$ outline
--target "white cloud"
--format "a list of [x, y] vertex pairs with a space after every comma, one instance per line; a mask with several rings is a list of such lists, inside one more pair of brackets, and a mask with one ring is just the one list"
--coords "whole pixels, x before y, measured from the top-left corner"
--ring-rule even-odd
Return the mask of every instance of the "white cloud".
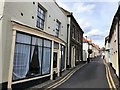
[[91, 27], [91, 25], [88, 21], [83, 18], [79, 18], [81, 19], [77, 20], [80, 26], [82, 27], [83, 31], [86, 30], [86, 29]]
[[[7, 2], [52, 2], [56, 1], [65, 2], [118, 2], [120, 0], [5, 0], [6, 3]], [[4, 0], [0, 0], [0, 2], [3, 2]]]
[[97, 29], [93, 29], [89, 32], [85, 34], [88, 36], [92, 36], [97, 34], [101, 32]]
[[109, 35], [108, 34], [109, 31], [107, 30], [102, 31], [98, 29], [92, 29], [92, 30], [84, 34], [84, 36], [87, 36], [91, 38], [91, 37], [97, 40], [98, 38], [100, 40], [101, 39]]
[[100, 30], [96, 29], [92, 29], [91, 31], [85, 34], [86, 35], [90, 37], [91, 36], [97, 35], [98, 36], [102, 35], [102, 32]]
[[96, 6], [97, 5], [92, 4], [86, 5], [83, 3], [74, 3], [73, 8], [74, 12], [77, 13], [85, 13], [83, 12], [87, 13], [85, 12], [92, 13], [93, 12]]
[[118, 2], [120, 0], [57, 0], [55, 1], [66, 2]]

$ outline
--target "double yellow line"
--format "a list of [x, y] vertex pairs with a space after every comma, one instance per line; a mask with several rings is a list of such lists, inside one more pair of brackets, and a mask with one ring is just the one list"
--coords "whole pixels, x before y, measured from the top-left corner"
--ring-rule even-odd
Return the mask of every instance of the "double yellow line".
[[[59, 81], [46, 88], [45, 90], [49, 90], [47, 89], [51, 90], [59, 86], [68, 80], [75, 72], [81, 68], [87, 64], [85, 64], [80, 67], [72, 71], [67, 75]], [[106, 76], [110, 90], [117, 90], [117, 89], [111, 75], [109, 67], [105, 61], [106, 60], [103, 60], [104, 66], [105, 64], [106, 72]]]
[[105, 60], [103, 60], [104, 66], [105, 64], [106, 72], [106, 76], [108, 83], [108, 84], [110, 88], [110, 90], [117, 90], [117, 89], [114, 82], [110, 72], [109, 66], [107, 64]]
[[76, 69], [72, 71], [67, 75], [59, 81], [50, 86], [45, 89], [45, 90], [49, 90], [47, 89], [51, 90], [59, 86], [69, 79], [75, 72], [87, 64], [88, 63], [85, 64], [80, 67], [79, 67]]

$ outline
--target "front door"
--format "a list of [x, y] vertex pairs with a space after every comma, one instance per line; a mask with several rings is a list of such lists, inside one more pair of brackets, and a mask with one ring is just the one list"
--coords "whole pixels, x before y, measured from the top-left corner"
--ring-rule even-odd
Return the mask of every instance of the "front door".
[[57, 68], [57, 52], [54, 52], [53, 55], [53, 68]]
[[71, 59], [71, 67], [75, 67], [75, 48], [76, 47], [72, 46]]

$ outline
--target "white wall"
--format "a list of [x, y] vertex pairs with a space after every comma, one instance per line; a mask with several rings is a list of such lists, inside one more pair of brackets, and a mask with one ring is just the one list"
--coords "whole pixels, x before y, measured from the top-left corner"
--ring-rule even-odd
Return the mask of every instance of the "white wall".
[[84, 49], [83, 52], [83, 61], [87, 61], [87, 53]]
[[[87, 61], [88, 55], [88, 43], [83, 43], [83, 54], [84, 52], [83, 57], [83, 61]], [[85, 59], [84, 60], [84, 58], [85, 58]]]

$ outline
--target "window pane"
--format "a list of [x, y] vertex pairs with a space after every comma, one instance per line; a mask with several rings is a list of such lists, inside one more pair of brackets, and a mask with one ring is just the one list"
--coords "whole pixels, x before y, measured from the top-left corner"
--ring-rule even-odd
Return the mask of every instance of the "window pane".
[[41, 8], [38, 8], [39, 13], [41, 10]]
[[34, 49], [32, 53], [33, 53], [30, 63], [29, 68], [29, 75], [36, 75], [40, 74], [40, 70], [39, 59], [38, 55], [39, 56], [38, 50], [38, 46], [34, 46]]
[[59, 49], [59, 44], [55, 42], [54, 45], [54, 49]]
[[42, 30], [44, 27], [44, 25], [42, 23], [41, 26]]
[[50, 73], [50, 57], [51, 53], [50, 50], [52, 50], [48, 48], [44, 48], [43, 60], [42, 67], [42, 74], [46, 74]]
[[42, 54], [42, 47], [38, 47], [38, 55], [39, 61], [40, 71], [40, 75], [41, 73], [41, 66]]
[[27, 73], [28, 73], [29, 67], [29, 62], [30, 50], [30, 46], [28, 45], [16, 44], [15, 52], [14, 57], [14, 62], [13, 75], [13, 80], [24, 78], [25, 78]]
[[42, 39], [38, 38], [38, 46], [42, 46]]
[[32, 45], [37, 45], [38, 40], [37, 39], [36, 37], [32, 37]]
[[44, 24], [44, 21], [42, 20], [39, 21], [41, 22], [39, 23]]
[[35, 46], [32, 46], [31, 51], [30, 63], [32, 61], [33, 53], [34, 55]]
[[62, 44], [61, 46], [61, 69], [64, 69], [65, 67], [65, 48]]
[[31, 43], [31, 36], [30, 36], [23, 34], [17, 33], [17, 35], [16, 42], [29, 44]]
[[58, 38], [59, 34], [59, 30], [55, 30], [55, 36], [57, 36]]
[[41, 8], [41, 14], [44, 14], [44, 12]]
[[44, 20], [44, 15], [42, 14], [41, 13], [40, 18]]
[[47, 40], [44, 40], [44, 47], [51, 47], [51, 41]]
[[[44, 27], [45, 16], [45, 12], [39, 5], [38, 7], [37, 18], [39, 18], [39, 20], [37, 20], [37, 25], [35, 25], [39, 28], [43, 29]], [[39, 25], [38, 23], [39, 21]]]
[[37, 16], [39, 16], [39, 11], [37, 11]]
[[42, 39], [36, 37], [32, 37], [32, 45], [42, 46]]

